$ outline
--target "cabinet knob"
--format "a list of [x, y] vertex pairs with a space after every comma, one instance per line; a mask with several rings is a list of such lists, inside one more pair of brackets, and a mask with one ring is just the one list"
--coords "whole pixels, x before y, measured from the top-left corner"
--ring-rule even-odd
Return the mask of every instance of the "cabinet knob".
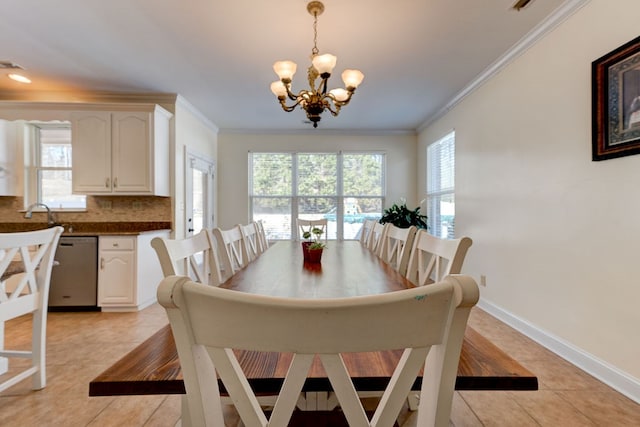
[[114, 177], [113, 187], [116, 188], [117, 188], [118, 184], [117, 182], [118, 180], [117, 176], [115, 179]]
[[107, 177], [105, 180], [105, 188], [109, 188], [110, 186], [110, 178]]
[[100, 264], [100, 269], [103, 270], [104, 270], [104, 258], [101, 257]]

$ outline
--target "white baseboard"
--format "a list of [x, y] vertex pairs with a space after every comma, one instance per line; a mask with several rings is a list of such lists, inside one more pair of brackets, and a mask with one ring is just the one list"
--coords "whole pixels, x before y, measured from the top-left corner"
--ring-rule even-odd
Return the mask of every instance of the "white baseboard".
[[478, 307], [545, 347], [559, 356], [603, 382], [634, 401], [640, 404], [640, 381], [619, 369], [552, 334], [542, 329], [483, 299], [479, 300]]

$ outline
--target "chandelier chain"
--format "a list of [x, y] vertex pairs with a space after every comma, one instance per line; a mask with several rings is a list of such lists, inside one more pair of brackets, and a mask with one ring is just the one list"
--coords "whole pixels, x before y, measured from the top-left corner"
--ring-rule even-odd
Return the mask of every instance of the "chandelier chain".
[[317, 12], [313, 13], [314, 18], [314, 22], [313, 26], [314, 34], [314, 46], [312, 49], [312, 57], [318, 55], [319, 51], [317, 47]]

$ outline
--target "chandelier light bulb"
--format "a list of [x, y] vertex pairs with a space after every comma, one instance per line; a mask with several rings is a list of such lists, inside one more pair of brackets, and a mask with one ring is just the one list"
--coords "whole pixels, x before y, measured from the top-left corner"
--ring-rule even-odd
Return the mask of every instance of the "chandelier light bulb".
[[342, 74], [342, 78], [344, 83], [347, 90], [355, 90], [360, 84], [364, 80], [364, 75], [360, 70], [356, 70], [346, 69]]
[[286, 86], [282, 83], [283, 82], [279, 80], [273, 82], [270, 87], [272, 92], [279, 98], [282, 97], [286, 97], [287, 95], [287, 91]]
[[325, 73], [331, 74], [335, 66], [337, 61], [337, 57], [333, 55], [329, 54], [324, 54], [322, 55], [317, 55], [312, 58], [312, 63], [317, 72], [321, 75]]
[[281, 80], [292, 80], [293, 76], [297, 69], [297, 65], [292, 61], [278, 61], [274, 63], [273, 68], [275, 72]]
[[347, 100], [349, 96], [349, 95], [348, 91], [342, 88], [331, 89], [330, 93], [334, 96], [335, 100], [339, 102], [343, 102]]

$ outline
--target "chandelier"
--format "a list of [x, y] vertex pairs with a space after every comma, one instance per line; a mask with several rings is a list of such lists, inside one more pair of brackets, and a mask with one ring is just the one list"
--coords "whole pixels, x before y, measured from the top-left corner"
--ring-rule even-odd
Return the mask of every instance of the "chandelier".
[[[273, 68], [280, 80], [271, 83], [271, 90], [277, 97], [283, 109], [288, 112], [293, 111], [299, 104], [305, 111], [308, 119], [313, 123], [313, 127], [317, 128], [318, 124], [325, 109], [335, 116], [339, 114], [341, 107], [348, 104], [354, 92], [365, 76], [358, 70], [345, 70], [341, 75], [346, 88], [338, 88], [327, 91], [327, 84], [337, 60], [336, 56], [329, 54], [320, 55], [317, 46], [317, 17], [323, 13], [324, 9], [323, 3], [319, 1], [310, 1], [307, 6], [307, 10], [314, 18], [313, 28], [314, 32], [314, 45], [311, 52], [311, 60], [312, 64], [307, 71], [310, 89], [302, 90], [296, 95], [291, 90], [291, 82], [298, 66], [293, 61], [278, 61], [274, 63]], [[292, 105], [286, 105], [286, 98], [294, 101]]]

